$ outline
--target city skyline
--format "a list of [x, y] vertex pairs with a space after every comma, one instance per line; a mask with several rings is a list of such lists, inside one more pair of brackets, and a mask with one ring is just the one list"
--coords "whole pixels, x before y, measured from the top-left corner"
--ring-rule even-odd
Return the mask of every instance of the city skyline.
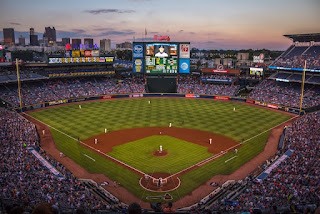
[[284, 34], [307, 33], [320, 33], [320, 27], [318, 23], [320, 19], [320, 0], [310, 0], [302, 1], [298, 0], [266, 1], [252, 1], [248, 0], [236, 1], [231, 0], [222, 2], [205, 0], [199, 1], [174, 1], [136, 0], [108, 1], [96, 0], [94, 4], [83, 1], [64, 1], [58, 0], [54, 3], [36, 0], [25, 1], [11, 0], [3, 0], [0, 10], [2, 17], [0, 24], [0, 39], [3, 39], [3, 28], [14, 28], [16, 42], [21, 35], [26, 38], [26, 43], [29, 43], [29, 29], [33, 28], [41, 40], [45, 27], [55, 27], [57, 35], [57, 41], [61, 41], [62, 37], [79, 38], [92, 38], [97, 45], [101, 39], [111, 39], [112, 47], [119, 43], [136, 40], [152, 40], [153, 35], [168, 35], [174, 41], [190, 41], [192, 47], [203, 49], [260, 49], [265, 48], [273, 50], [284, 50], [290, 45], [291, 41], [283, 36]]

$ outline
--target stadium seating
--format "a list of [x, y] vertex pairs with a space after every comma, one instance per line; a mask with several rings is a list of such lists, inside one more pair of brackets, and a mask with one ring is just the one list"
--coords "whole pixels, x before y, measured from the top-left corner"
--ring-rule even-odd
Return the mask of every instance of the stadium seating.
[[[300, 102], [301, 84], [295, 83], [290, 83], [278, 82], [274, 80], [266, 79], [261, 82], [249, 95], [249, 98], [265, 102], [282, 105], [290, 107], [300, 107]], [[303, 108], [306, 108], [314, 106], [320, 105], [320, 88], [315, 85], [305, 85], [304, 94], [303, 104]]]
[[[319, 182], [320, 164], [319, 160], [320, 152], [320, 111], [314, 113], [308, 114], [300, 118], [285, 129], [285, 144], [282, 152], [277, 152], [277, 158], [285, 151], [290, 150], [294, 153], [270, 172], [268, 177], [258, 183], [250, 174], [241, 184], [237, 183], [224, 188], [223, 191], [211, 196], [210, 200], [198, 207], [194, 207], [194, 209], [205, 210], [209, 209], [213, 212], [226, 213], [252, 212], [257, 209], [261, 213], [272, 213], [272, 211], [292, 213], [306, 213], [309, 209], [309, 213], [313, 213], [316, 208], [320, 206], [319, 202], [320, 194]], [[271, 162], [264, 166], [265, 170]]]
[[[190, 77], [180, 76], [179, 78], [179, 82], [177, 90], [178, 93], [191, 93], [200, 94], [219, 95], [230, 96], [234, 96], [237, 91], [240, 87], [238, 85], [224, 84], [202, 83], [199, 77]], [[206, 76], [206, 78], [216, 78], [226, 80], [232, 80], [235, 78], [230, 76], [222, 75], [208, 75], [210, 76]]]
[[[13, 204], [20, 204], [30, 210], [34, 206], [42, 202], [48, 202], [55, 206], [60, 210], [73, 210], [82, 207], [87, 211], [98, 210], [117, 211], [118, 206], [115, 206], [118, 200], [114, 198], [108, 198], [108, 200], [103, 200], [88, 190], [87, 185], [85, 186], [62, 165], [58, 161], [49, 158], [44, 151], [39, 148], [39, 138], [34, 125], [16, 113], [4, 109], [0, 109], [0, 149], [1, 153], [0, 160], [1, 164], [0, 187], [1, 210], [6, 200], [6, 206], [13, 206]], [[26, 148], [31, 147], [37, 150], [49, 163], [64, 175], [64, 179], [60, 180], [53, 174]], [[96, 189], [92, 185], [90, 189]]]
[[[145, 93], [145, 89], [144, 84], [142, 79], [135, 78], [134, 82], [130, 79], [124, 79], [119, 82], [117, 78], [99, 77], [82, 77], [84, 78], [56, 79], [44, 80], [33, 82], [22, 82], [21, 87], [22, 99], [23, 105], [28, 105], [50, 101], [54, 101], [63, 99], [72, 98], [91, 96], [95, 96], [107, 94], [141, 93]], [[16, 84], [11, 84], [1, 87], [0, 88], [0, 97], [7, 101], [12, 103], [16, 106], [19, 106], [18, 92]]]
[[320, 47], [319, 45], [316, 45], [312, 46], [292, 46], [287, 49], [276, 61], [271, 64], [271, 66], [279, 67], [292, 68], [303, 68], [305, 60], [306, 60], [307, 64], [307, 69], [320, 69]]

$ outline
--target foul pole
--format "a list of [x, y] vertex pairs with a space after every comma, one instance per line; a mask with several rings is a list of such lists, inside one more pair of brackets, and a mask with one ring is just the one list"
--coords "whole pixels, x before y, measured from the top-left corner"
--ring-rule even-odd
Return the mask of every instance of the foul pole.
[[306, 60], [305, 60], [303, 72], [302, 78], [301, 91], [300, 106], [300, 114], [302, 109], [303, 95], [304, 90], [305, 76], [306, 64]]
[[22, 106], [21, 95], [21, 87], [20, 78], [19, 69], [18, 58], [16, 58], [16, 65], [17, 73], [18, 87], [19, 98], [20, 106], [20, 111], [22, 110]]

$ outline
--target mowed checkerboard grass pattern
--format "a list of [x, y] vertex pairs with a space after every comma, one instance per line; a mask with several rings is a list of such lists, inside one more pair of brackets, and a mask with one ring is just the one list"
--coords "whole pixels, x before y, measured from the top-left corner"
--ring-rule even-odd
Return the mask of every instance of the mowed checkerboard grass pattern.
[[[210, 132], [220, 134], [238, 141], [247, 140], [289, 119], [288, 115], [239, 103], [197, 99], [179, 99], [161, 98], [145, 99], [117, 99], [113, 100], [84, 103], [80, 104], [83, 108], [79, 109], [79, 104], [61, 106], [30, 113], [34, 117], [47, 124], [75, 138], [79, 137], [83, 140], [103, 133], [106, 127], [109, 131], [140, 127], [167, 127], [171, 121], [173, 127], [178, 127], [196, 129]], [[145, 200], [145, 196], [158, 195], [154, 193], [147, 192], [138, 185], [139, 176], [136, 174], [101, 156], [79, 145], [76, 141], [53, 129], [50, 129], [59, 150], [71, 158], [90, 172], [95, 173], [102, 173], [114, 180], [117, 180], [123, 186], [137, 196]], [[230, 174], [238, 168], [261, 152], [270, 132], [266, 132], [248, 141], [238, 149], [237, 158], [225, 163], [226, 160], [235, 155], [232, 152], [195, 170], [190, 171], [181, 177], [181, 187], [171, 193], [176, 201], [215, 175], [222, 174]], [[137, 160], [133, 158], [126, 163], [130, 165], [136, 164]], [[93, 162], [84, 156], [85, 153], [97, 161]], [[168, 169], [169, 173], [173, 173], [169, 167]], [[151, 100], [151, 104], [148, 104], [148, 100]], [[233, 113], [233, 107], [237, 109]], [[153, 170], [150, 167], [147, 171]], [[132, 150], [132, 155], [136, 152]], [[147, 158], [143, 161], [148, 162]]]
[[[109, 131], [140, 127], [167, 127], [171, 121], [174, 127], [191, 128], [220, 134], [238, 141], [249, 138], [259, 133], [284, 121], [289, 116], [262, 109], [237, 103], [213, 101], [209, 100], [185, 99], [150, 99], [152, 104], [148, 104], [148, 99], [125, 99], [123, 100], [115, 100], [85, 103], [81, 104], [82, 108], [79, 109], [78, 104], [58, 107], [31, 113], [31, 115], [44, 122], [58, 129], [75, 138], [79, 137], [83, 140], [97, 135], [103, 133], [106, 127]], [[236, 112], [232, 111], [235, 106]]]

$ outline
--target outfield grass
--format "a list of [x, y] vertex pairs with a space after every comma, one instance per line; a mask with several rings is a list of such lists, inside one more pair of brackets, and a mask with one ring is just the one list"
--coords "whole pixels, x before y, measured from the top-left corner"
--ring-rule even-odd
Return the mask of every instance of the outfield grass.
[[[144, 127], [167, 127], [170, 121], [174, 127], [189, 128], [197, 129], [223, 135], [238, 141], [246, 140], [289, 119], [288, 115], [239, 103], [214, 101], [210, 100], [184, 99], [151, 99], [151, 105], [147, 104], [149, 99], [123, 99], [85, 103], [81, 104], [83, 109], [78, 109], [78, 104], [58, 107], [31, 113], [32, 116], [75, 138], [79, 137], [83, 140], [102, 133], [106, 127], [110, 131], [129, 128]], [[75, 141], [51, 128], [51, 130], [55, 141], [59, 150], [81, 165], [90, 172], [95, 173], [103, 173], [112, 179], [116, 180], [131, 192], [144, 200], [146, 196], [157, 195], [159, 194], [147, 192], [138, 185], [139, 176], [128, 170], [78, 145]], [[235, 155], [230, 153], [193, 171], [186, 173], [180, 178], [182, 182], [180, 188], [175, 191], [171, 192], [175, 200], [185, 195], [215, 175], [220, 174], [229, 174], [254, 157], [262, 151], [270, 132], [266, 132], [248, 141], [238, 150], [238, 157], [226, 163], [224, 161]], [[139, 156], [139, 160], [132, 158], [127, 159], [126, 163], [132, 166], [141, 162], [149, 163], [149, 159], [145, 158]], [[95, 163], [83, 155], [87, 154], [96, 159]], [[131, 154], [135, 154], [137, 151], [130, 147]], [[173, 173], [172, 168], [167, 168], [167, 172]], [[154, 166], [145, 170], [151, 171]], [[232, 112], [235, 106], [236, 111]]]

